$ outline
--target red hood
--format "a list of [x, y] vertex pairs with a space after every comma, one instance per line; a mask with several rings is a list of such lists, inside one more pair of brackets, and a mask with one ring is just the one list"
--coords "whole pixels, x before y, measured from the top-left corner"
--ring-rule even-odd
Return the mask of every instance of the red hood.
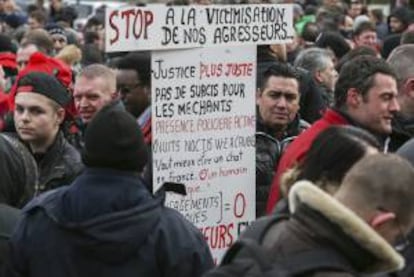
[[17, 69], [16, 55], [13, 53], [5, 52], [7, 53], [0, 53], [0, 65], [4, 67], [12, 68], [13, 69]]

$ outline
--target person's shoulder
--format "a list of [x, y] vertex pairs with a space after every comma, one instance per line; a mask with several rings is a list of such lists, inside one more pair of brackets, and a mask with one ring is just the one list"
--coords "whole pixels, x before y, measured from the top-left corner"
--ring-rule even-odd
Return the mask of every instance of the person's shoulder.
[[302, 130], [302, 132], [298, 134], [292, 142], [288, 145], [284, 154], [283, 156], [282, 154], [282, 160], [284, 156], [285, 157], [287, 158], [293, 156], [294, 158], [298, 158], [295, 156], [299, 156], [303, 153], [301, 152], [306, 151], [306, 150], [311, 143], [310, 141], [312, 137], [316, 136], [316, 133], [320, 132], [319, 131], [319, 126], [315, 125], [318, 121], [313, 124]]
[[22, 211], [26, 217], [27, 216], [31, 214], [36, 210], [40, 208], [44, 209], [45, 210], [49, 208], [49, 207], [53, 207], [55, 206], [55, 202], [59, 199], [62, 194], [64, 194], [67, 189], [67, 187], [62, 187], [56, 189], [45, 192], [35, 197], [24, 206], [22, 210]]
[[73, 174], [77, 175], [81, 172], [84, 167], [82, 161], [80, 152], [64, 138], [63, 137], [64, 140], [62, 152], [62, 161], [66, 169], [70, 175]]
[[74, 157], [80, 160], [80, 152], [72, 145], [69, 142], [66, 138], [62, 137], [63, 142], [62, 145], [62, 150], [64, 155], [69, 155]]
[[3, 235], [7, 234], [7, 235], [11, 234], [15, 225], [16, 225], [21, 214], [20, 210], [10, 206], [4, 204], [0, 204], [0, 230]]
[[69, 166], [71, 165], [77, 168], [80, 166], [83, 167], [81, 156], [81, 155], [78, 150], [68, 143], [65, 147], [62, 158]]
[[300, 161], [306, 154], [316, 136], [329, 126], [333, 124], [329, 122], [323, 117], [305, 129], [287, 146], [286, 150], [282, 156], [280, 161], [279, 166], [283, 168], [283, 172], [286, 168], [290, 168], [295, 163]]
[[198, 229], [179, 212], [171, 208], [163, 206], [160, 219], [159, 230], [160, 232], [166, 235], [173, 241], [181, 247], [191, 247], [197, 245], [205, 244], [205, 241], [199, 229]]
[[199, 232], [198, 231], [198, 229], [189, 221], [178, 211], [169, 207], [163, 206], [163, 209], [161, 218], [162, 222], [168, 224], [167, 227], [172, 230], [174, 229], [179, 230], [186, 230], [190, 232], [195, 231]]
[[311, 124], [304, 120], [305, 119], [300, 119], [299, 122], [299, 128], [301, 132], [302, 130], [302, 132], [307, 129], [310, 128]]
[[316, 272], [309, 276], [310, 277], [357, 277], [357, 276], [348, 272], [330, 271], [319, 271], [321, 272]]
[[296, 139], [297, 143], [303, 143], [304, 141], [309, 143], [309, 145], [311, 144], [314, 137], [315, 137], [321, 132], [325, 129], [332, 125], [341, 124], [346, 124], [346, 120], [338, 113], [334, 110], [330, 109], [328, 109], [319, 120], [316, 121], [312, 124], [307, 126], [303, 131]]

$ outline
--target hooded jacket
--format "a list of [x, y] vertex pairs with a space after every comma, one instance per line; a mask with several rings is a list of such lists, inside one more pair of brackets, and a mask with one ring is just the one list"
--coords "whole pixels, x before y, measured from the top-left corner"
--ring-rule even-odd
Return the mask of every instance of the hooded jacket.
[[69, 276], [73, 277], [92, 276], [125, 276], [164, 276], [197, 277], [214, 265], [208, 247], [199, 231], [176, 211], [163, 206], [162, 199], [153, 198], [137, 175], [133, 173], [105, 169], [89, 168], [71, 184], [73, 185], [48, 192], [35, 199], [24, 208], [24, 217], [11, 240], [11, 265], [8, 271], [9, 276]]
[[412, 18], [413, 15], [410, 10], [405, 7], [397, 7], [391, 12], [387, 19], [388, 26], [390, 23], [391, 16], [399, 20], [403, 25], [403, 30], [398, 33], [400, 33], [404, 31], [411, 22], [412, 24], [413, 19]]
[[267, 232], [262, 243], [268, 247], [272, 253], [272, 257], [276, 260], [288, 259], [296, 254], [323, 249], [340, 259], [345, 266], [352, 270], [346, 271], [327, 269], [316, 270], [302, 275], [300, 277], [345, 277], [366, 276], [362, 274], [371, 274], [396, 271], [404, 267], [404, 259], [395, 251], [391, 245], [387, 242], [354, 212], [332, 197], [308, 181], [300, 181], [293, 186], [289, 194], [290, 209], [292, 213], [291, 218], [271, 226]]

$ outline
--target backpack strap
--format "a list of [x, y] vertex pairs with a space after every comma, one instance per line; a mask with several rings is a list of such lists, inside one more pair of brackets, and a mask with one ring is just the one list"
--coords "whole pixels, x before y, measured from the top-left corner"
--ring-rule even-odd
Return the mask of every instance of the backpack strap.
[[226, 253], [222, 260], [221, 265], [230, 264], [235, 257], [243, 251], [245, 251], [244, 253], [253, 258], [263, 271], [268, 270], [272, 267], [272, 263], [266, 250], [254, 240], [249, 238], [245, 238], [235, 242]]
[[274, 215], [262, 217], [253, 222], [241, 235], [240, 239], [235, 242], [226, 253], [222, 260], [221, 265], [229, 264], [242, 250], [245, 250], [255, 259], [262, 269], [269, 269], [272, 263], [270, 257], [268, 253], [261, 244], [263, 238], [271, 226], [282, 220], [286, 220], [290, 217], [287, 215], [277, 214], [279, 215]]
[[282, 260], [277, 261], [281, 263], [288, 269], [290, 273], [294, 276], [301, 274], [310, 273], [315, 271], [324, 270], [330, 270], [335, 271], [348, 272], [353, 274], [353, 276], [358, 276], [354, 269], [345, 258], [338, 254], [337, 252], [327, 248], [322, 248], [320, 249], [315, 249], [291, 255], [287, 258]]
[[256, 243], [261, 244], [262, 241], [269, 228], [280, 221], [289, 219], [289, 215], [279, 214], [276, 215], [273, 215], [262, 217], [253, 222], [241, 235], [241, 238], [248, 238], [252, 240], [258, 242]]

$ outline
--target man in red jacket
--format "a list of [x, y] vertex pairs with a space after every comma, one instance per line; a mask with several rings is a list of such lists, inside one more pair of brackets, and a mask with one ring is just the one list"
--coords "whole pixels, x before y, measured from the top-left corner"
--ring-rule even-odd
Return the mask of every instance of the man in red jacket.
[[362, 56], [353, 59], [349, 62], [345, 64], [341, 71], [335, 89], [334, 98], [334, 107], [327, 110], [322, 118], [314, 123], [309, 129], [304, 132], [293, 142], [289, 146], [280, 161], [274, 178], [272, 184], [266, 211], [270, 214], [280, 197], [280, 191], [279, 182], [281, 177], [287, 170], [303, 160], [310, 146], [317, 135], [325, 129], [333, 125], [353, 125], [366, 129], [378, 137], [384, 144], [384, 151], [387, 151], [388, 137], [392, 130], [391, 123], [395, 113], [399, 111], [400, 107], [396, 99], [397, 93], [397, 85], [395, 73], [385, 61], [375, 57]]

